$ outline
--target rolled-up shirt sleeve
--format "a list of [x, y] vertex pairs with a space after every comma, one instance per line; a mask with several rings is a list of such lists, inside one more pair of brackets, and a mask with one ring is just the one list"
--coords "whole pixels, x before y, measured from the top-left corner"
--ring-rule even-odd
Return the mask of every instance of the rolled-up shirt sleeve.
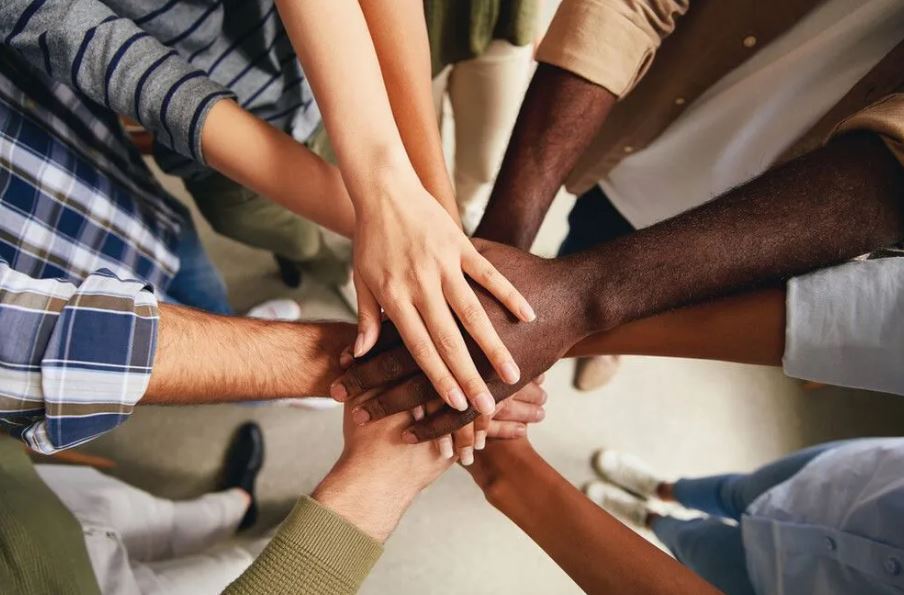
[[874, 390], [904, 395], [904, 257], [850, 262], [793, 279], [788, 283], [786, 307], [786, 344], [783, 362], [785, 373], [791, 376], [835, 385]]
[[885, 96], [880, 100], [853, 114], [838, 124], [832, 132], [832, 137], [844, 133], [856, 131], [866, 131], [876, 133], [882, 138], [889, 149], [904, 167], [904, 91]]
[[646, 73], [662, 40], [674, 30], [677, 18], [687, 12], [690, 0], [563, 0], [560, 5], [538, 49], [537, 56], [538, 61], [558, 66], [605, 88], [619, 98], [627, 94]]
[[149, 286], [140, 281], [123, 280], [103, 268], [77, 284], [57, 279], [34, 279], [16, 271], [0, 258], [0, 421], [7, 432], [21, 439], [37, 452], [50, 453], [88, 441], [114, 428], [126, 420], [147, 389], [154, 358], [159, 317], [156, 299]]

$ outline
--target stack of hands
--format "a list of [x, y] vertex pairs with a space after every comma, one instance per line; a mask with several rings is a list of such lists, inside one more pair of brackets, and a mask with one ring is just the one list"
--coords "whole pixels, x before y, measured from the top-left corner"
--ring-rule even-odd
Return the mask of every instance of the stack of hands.
[[448, 403], [418, 364], [418, 359], [405, 347], [393, 323], [384, 321], [375, 345], [362, 357], [354, 358], [356, 346], [349, 346], [339, 358], [344, 373], [331, 384], [331, 396], [345, 403], [344, 426], [345, 450], [334, 468], [312, 495], [380, 541], [388, 536], [417, 493], [443, 473], [456, 460], [469, 467], [475, 460], [475, 452], [485, 449], [488, 439], [524, 442], [528, 424], [542, 421], [547, 394], [541, 387], [544, 372], [586, 334], [579, 299], [557, 280], [564, 266], [561, 261], [543, 259], [514, 248], [475, 239], [475, 245], [485, 259], [514, 283], [537, 309], [537, 317], [529, 322], [514, 317], [509, 309], [484, 290], [475, 287], [481, 309], [521, 368], [519, 379], [503, 378], [476, 341], [465, 334], [464, 344], [494, 402], [490, 414], [473, 403], [462, 410], [454, 403]]

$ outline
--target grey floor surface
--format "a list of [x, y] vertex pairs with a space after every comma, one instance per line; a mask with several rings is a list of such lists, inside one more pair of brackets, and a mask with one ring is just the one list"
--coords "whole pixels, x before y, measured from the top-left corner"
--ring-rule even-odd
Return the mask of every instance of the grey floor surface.
[[[629, 357], [610, 386], [588, 394], [571, 389], [572, 361], [562, 361], [550, 371], [546, 387], [550, 394], [546, 421], [530, 430], [535, 447], [576, 486], [593, 477], [588, 462], [591, 451], [601, 446], [623, 449], [642, 456], [663, 473], [674, 476], [750, 469], [776, 456], [805, 445], [835, 438], [866, 435], [900, 435], [904, 429], [904, 398], [831, 388], [804, 392], [797, 381], [785, 378], [779, 369], [687, 360]], [[282, 407], [221, 405], [189, 408], [142, 407], [127, 424], [88, 446], [90, 450], [119, 461], [115, 474], [156, 494], [175, 498], [192, 497], [214, 486], [229, 434], [244, 420], [255, 419], [264, 426], [268, 455], [259, 486], [264, 505], [263, 524], [275, 524], [298, 495], [311, 489], [329, 468], [341, 449], [338, 410], [318, 412]], [[387, 545], [386, 553], [363, 588], [365, 594], [531, 594], [580, 593], [579, 589], [530, 539], [487, 504], [466, 473], [456, 467], [419, 498]], [[331, 290], [307, 281], [299, 291], [287, 291], [278, 279], [270, 256], [213, 235], [205, 224], [198, 222], [212, 256], [225, 272], [234, 305], [241, 311], [268, 297], [291, 296], [299, 301], [308, 319], [351, 317]], [[541, 235], [537, 251], [549, 254], [564, 232], [567, 197], [555, 206]]]

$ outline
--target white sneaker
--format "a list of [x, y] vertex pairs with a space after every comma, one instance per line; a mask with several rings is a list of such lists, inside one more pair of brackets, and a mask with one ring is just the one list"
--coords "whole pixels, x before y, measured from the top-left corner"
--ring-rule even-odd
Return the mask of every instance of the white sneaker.
[[292, 299], [272, 299], [264, 302], [252, 308], [247, 312], [246, 316], [259, 319], [279, 321], [288, 321], [293, 322], [301, 319], [302, 313], [300, 305]]
[[614, 485], [595, 479], [584, 486], [583, 491], [588, 498], [602, 508], [620, 519], [637, 527], [645, 527], [648, 511], [645, 501]]
[[654, 495], [659, 484], [664, 481], [644, 463], [635, 456], [616, 451], [603, 449], [596, 452], [592, 458], [592, 465], [595, 471], [604, 479], [631, 492], [644, 499]]

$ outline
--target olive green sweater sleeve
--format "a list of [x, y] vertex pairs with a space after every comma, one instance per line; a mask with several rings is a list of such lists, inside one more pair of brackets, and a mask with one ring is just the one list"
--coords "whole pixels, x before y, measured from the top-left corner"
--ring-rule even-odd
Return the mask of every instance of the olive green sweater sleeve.
[[355, 593], [382, 553], [382, 545], [341, 517], [308, 497], [302, 496], [275, 536], [251, 567], [225, 590], [226, 595], [276, 595], [280, 594], [343, 595]]

